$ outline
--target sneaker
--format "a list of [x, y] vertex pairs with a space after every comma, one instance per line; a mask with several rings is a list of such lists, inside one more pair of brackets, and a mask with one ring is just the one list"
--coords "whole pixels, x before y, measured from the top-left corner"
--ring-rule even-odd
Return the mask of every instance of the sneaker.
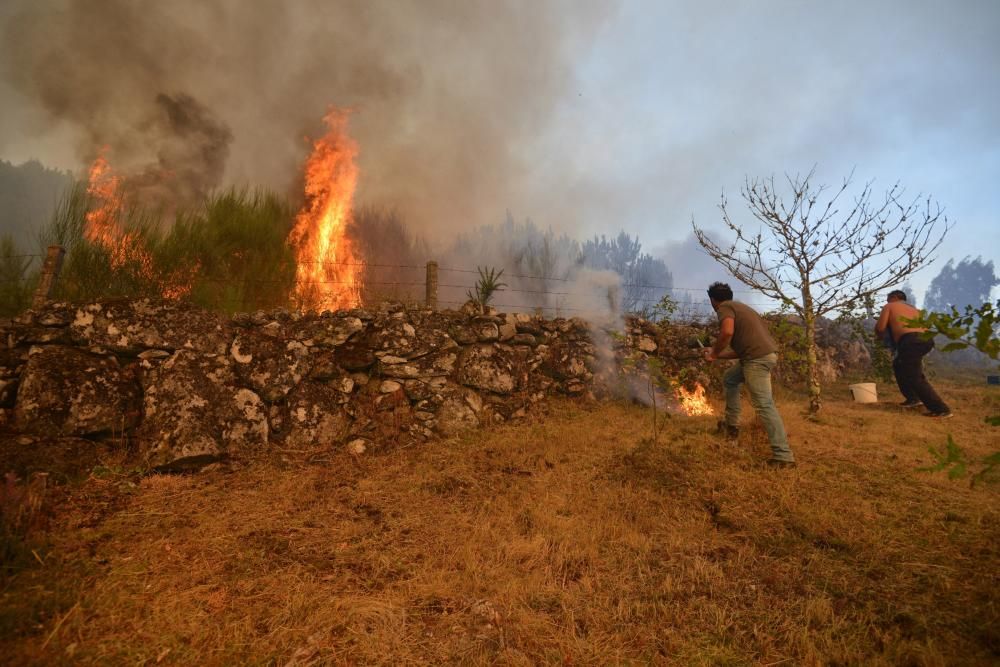
[[899, 404], [898, 403], [899, 407], [908, 409], [912, 408], [916, 408], [922, 406], [923, 404], [920, 400], [914, 400], [912, 401], [908, 400]]
[[924, 417], [925, 416], [937, 419], [944, 419], [951, 418], [955, 415], [949, 409], [948, 411], [935, 413], [931, 412], [925, 413]]
[[766, 463], [769, 468], [774, 469], [778, 469], [793, 468], [797, 467], [797, 463], [795, 461], [791, 461], [776, 459], [769, 459]]

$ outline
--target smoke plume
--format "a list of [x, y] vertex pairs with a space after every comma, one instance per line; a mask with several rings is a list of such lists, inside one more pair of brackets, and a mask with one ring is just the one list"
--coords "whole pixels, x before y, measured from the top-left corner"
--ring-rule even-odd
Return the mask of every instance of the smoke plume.
[[526, 187], [535, 169], [529, 147], [552, 126], [555, 101], [573, 84], [570, 57], [601, 23], [607, 10], [568, 0], [539, 3], [426, 0], [366, 2], [204, 0], [157, 3], [122, 0], [16, 0], [4, 10], [9, 17], [2, 40], [3, 82], [34, 108], [39, 132], [70, 126], [81, 168], [107, 145], [109, 161], [157, 200], [171, 194], [180, 204], [223, 184], [260, 184], [292, 194], [309, 145], [305, 138], [319, 134], [321, 118], [330, 106], [352, 109], [351, 131], [361, 146], [359, 202], [395, 207], [427, 238], [495, 220]]

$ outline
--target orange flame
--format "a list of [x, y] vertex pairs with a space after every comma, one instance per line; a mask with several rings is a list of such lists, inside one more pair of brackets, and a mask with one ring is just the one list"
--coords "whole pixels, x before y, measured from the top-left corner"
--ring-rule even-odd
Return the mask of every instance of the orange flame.
[[682, 386], [677, 388], [677, 397], [681, 407], [685, 414], [689, 416], [694, 416], [713, 415], [714, 411], [707, 399], [704, 387], [697, 383], [695, 387], [691, 392]]
[[358, 178], [358, 171], [355, 161], [359, 146], [346, 132], [348, 111], [332, 110], [324, 118], [329, 132], [313, 143], [313, 151], [305, 164], [305, 203], [289, 236], [289, 243], [295, 248], [297, 261], [296, 294], [302, 306], [317, 310], [332, 310], [357, 307], [360, 302], [360, 262], [347, 235], [347, 229], [351, 220], [353, 198]]
[[122, 204], [120, 191], [121, 181], [120, 177], [112, 173], [105, 155], [108, 147], [104, 147], [90, 168], [87, 193], [96, 206], [86, 213], [85, 220], [84, 237], [111, 250], [116, 246], [120, 233], [117, 223], [118, 215]]
[[152, 259], [141, 245], [141, 240], [133, 233], [123, 231], [120, 227], [119, 220], [123, 207], [122, 178], [112, 172], [105, 155], [108, 147], [104, 147], [90, 168], [87, 193], [94, 205], [85, 215], [84, 237], [109, 251], [112, 268], [118, 269], [130, 262], [137, 262], [143, 275], [150, 276], [153, 270]]
[[[84, 238], [104, 248], [109, 252], [111, 268], [118, 270], [131, 265], [143, 279], [156, 283], [156, 273], [152, 256], [144, 246], [142, 238], [136, 232], [123, 230], [120, 223], [125, 204], [122, 188], [122, 178], [113, 172], [105, 156], [108, 148], [104, 146], [89, 170], [87, 193], [91, 201], [90, 208], [85, 215]], [[175, 271], [160, 284], [163, 297], [169, 299], [179, 299], [191, 292], [195, 275], [200, 267], [196, 265], [188, 271]]]

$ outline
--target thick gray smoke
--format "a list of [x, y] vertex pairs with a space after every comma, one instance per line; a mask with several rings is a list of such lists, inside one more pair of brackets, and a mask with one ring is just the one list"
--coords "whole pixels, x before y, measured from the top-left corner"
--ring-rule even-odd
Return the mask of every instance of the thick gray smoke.
[[150, 133], [157, 138], [154, 162], [130, 179], [141, 200], [169, 206], [172, 200], [178, 204], [197, 202], [222, 181], [232, 136], [229, 128], [213, 117], [208, 110], [188, 95], [180, 94], [174, 96], [159, 94], [154, 100], [162, 113], [149, 125]]
[[191, 204], [222, 183], [232, 135], [226, 124], [189, 94], [172, 91], [185, 83], [174, 79], [167, 64], [155, 56], [164, 47], [165, 35], [157, 33], [155, 20], [135, 2], [74, 3], [45, 6], [33, 4], [14, 15], [4, 35], [5, 78], [26, 98], [35, 102], [50, 123], [69, 123], [77, 136], [75, 150], [82, 165], [88, 163], [99, 153], [104, 153], [115, 171], [125, 174], [130, 188], [147, 204], [169, 208]]
[[122, 0], [19, 0], [7, 5], [2, 47], [4, 84], [33, 109], [38, 133], [70, 129], [81, 168], [106, 144], [112, 166], [139, 176], [138, 183], [172, 190], [180, 201], [222, 184], [259, 184], [293, 193], [309, 146], [306, 137], [321, 133], [320, 120], [329, 106], [352, 108], [351, 131], [361, 147], [359, 201], [397, 207], [416, 228], [432, 239], [445, 232], [495, 220], [523, 188], [531, 158], [523, 148], [550, 129], [554, 102], [573, 84], [570, 56], [597, 29], [606, 11], [575, 0], [535, 2], [469, 2], [457, 0], [328, 1], [224, 0], [149, 2]]

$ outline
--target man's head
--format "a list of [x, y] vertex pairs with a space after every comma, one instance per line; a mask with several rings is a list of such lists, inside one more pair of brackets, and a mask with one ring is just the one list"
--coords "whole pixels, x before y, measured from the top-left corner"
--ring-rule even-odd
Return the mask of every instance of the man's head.
[[709, 286], [708, 293], [712, 305], [714, 309], [721, 303], [725, 301], [729, 301], [733, 299], [733, 292], [728, 284], [720, 282], [716, 282]]
[[893, 290], [888, 294], [887, 298], [887, 302], [892, 303], [898, 301], [906, 301], [906, 294], [901, 290]]

